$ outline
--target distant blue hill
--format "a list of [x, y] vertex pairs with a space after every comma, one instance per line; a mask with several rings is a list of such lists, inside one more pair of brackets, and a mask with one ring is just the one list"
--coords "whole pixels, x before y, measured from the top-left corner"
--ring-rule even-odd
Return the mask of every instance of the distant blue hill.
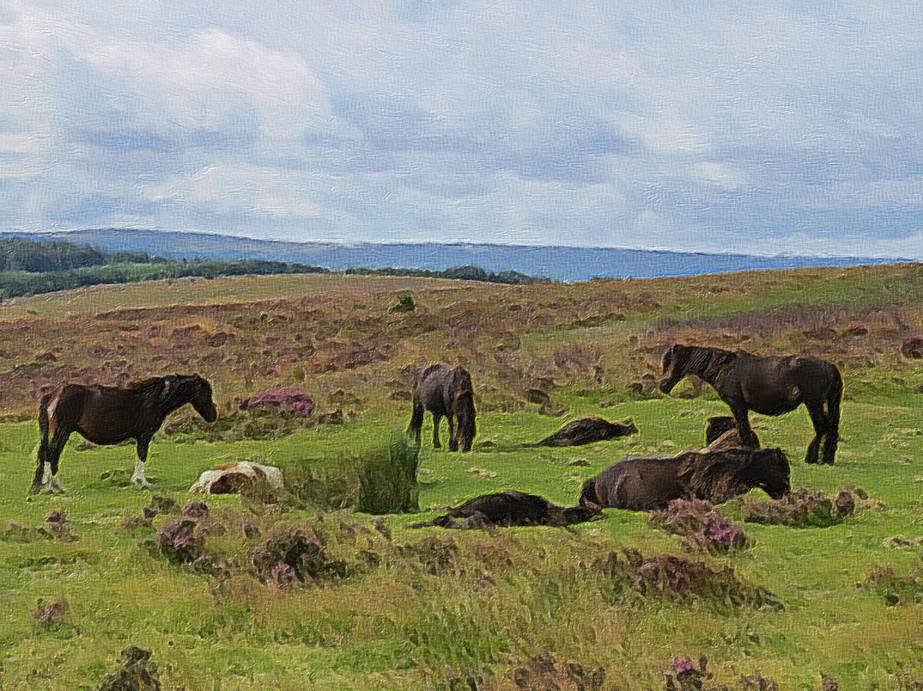
[[178, 259], [264, 259], [327, 267], [331, 269], [396, 267], [438, 270], [465, 265], [475, 265], [490, 271], [510, 270], [532, 275], [540, 275], [563, 281], [580, 281], [597, 277], [636, 278], [709, 274], [749, 270], [892, 263], [903, 260], [841, 257], [780, 256], [766, 257], [741, 254], [716, 254], [607, 248], [590, 248], [481, 244], [450, 244], [428, 243], [388, 244], [361, 243], [348, 245], [270, 241], [213, 234], [127, 229], [92, 229], [79, 231], [44, 233], [0, 233], [0, 236], [15, 236], [43, 240], [61, 239], [93, 246], [105, 252], [131, 251]]

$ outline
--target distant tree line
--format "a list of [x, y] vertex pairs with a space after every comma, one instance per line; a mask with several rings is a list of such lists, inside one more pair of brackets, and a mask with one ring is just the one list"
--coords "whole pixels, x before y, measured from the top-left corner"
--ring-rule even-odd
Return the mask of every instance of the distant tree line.
[[[93, 247], [61, 241], [42, 242], [16, 238], [0, 238], [0, 299], [78, 288], [96, 284], [109, 284], [192, 277], [217, 278], [223, 276], [322, 273], [331, 273], [327, 268], [302, 264], [256, 259], [232, 261], [210, 260], [169, 260], [138, 252], [105, 253]], [[494, 273], [475, 266], [461, 266], [440, 271], [393, 268], [368, 269], [358, 268], [347, 269], [346, 274], [422, 277], [458, 279], [517, 285], [549, 282], [548, 278], [534, 277], [512, 271]]]
[[437, 278], [478, 281], [514, 285], [528, 285], [553, 282], [549, 278], [540, 276], [532, 276], [514, 271], [491, 272], [476, 266], [461, 266], [440, 270], [394, 268], [390, 267], [373, 269], [365, 268], [349, 268], [344, 272], [348, 274], [397, 276]]
[[156, 259], [145, 253], [133, 252], [105, 253], [90, 246], [61, 241], [40, 242], [28, 239], [12, 238], [0, 238], [0, 271], [51, 272], [117, 263], [147, 263], [166, 260]]

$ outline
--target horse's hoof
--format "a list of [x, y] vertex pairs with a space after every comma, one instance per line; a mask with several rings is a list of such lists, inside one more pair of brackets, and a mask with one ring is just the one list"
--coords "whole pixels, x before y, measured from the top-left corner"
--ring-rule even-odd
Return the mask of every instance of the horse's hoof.
[[137, 488], [143, 490], [147, 489], [151, 489], [152, 487], [151, 483], [150, 483], [145, 480], [134, 480], [133, 485]]

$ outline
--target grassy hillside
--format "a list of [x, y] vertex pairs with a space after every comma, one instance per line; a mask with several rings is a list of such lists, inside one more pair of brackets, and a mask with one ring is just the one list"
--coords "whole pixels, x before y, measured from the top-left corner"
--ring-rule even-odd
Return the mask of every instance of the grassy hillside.
[[[132, 643], [152, 651], [165, 688], [553, 688], [660, 689], [673, 657], [709, 657], [707, 688], [743, 688], [741, 676], [772, 678], [783, 688], [820, 688], [822, 672], [839, 679], [841, 689], [911, 689], [923, 682], [923, 584], [903, 580], [897, 605], [875, 590], [857, 588], [876, 567], [891, 566], [899, 580], [921, 569], [923, 364], [899, 356], [901, 337], [923, 328], [923, 270], [910, 265], [574, 285], [504, 286], [408, 278], [321, 276], [256, 277], [104, 287], [17, 300], [0, 317], [0, 515], [0, 526], [16, 523], [0, 540], [0, 594], [8, 616], [0, 628], [0, 688], [93, 688], [116, 663], [119, 650]], [[423, 514], [386, 517], [380, 531], [366, 515], [306, 508], [286, 512], [236, 497], [211, 498], [207, 550], [237, 565], [226, 578], [195, 574], [169, 563], [147, 544], [171, 516], [157, 515], [151, 528], [122, 526], [151, 502], [152, 493], [122, 487], [108, 471], [132, 468], [132, 447], [95, 448], [72, 439], [61, 461], [65, 495], [24, 501], [36, 437], [32, 411], [43, 388], [64, 380], [122, 382], [153, 374], [195, 370], [213, 380], [224, 419], [235, 419], [233, 399], [275, 385], [298, 385], [317, 399], [320, 413], [342, 409], [346, 423], [310, 426], [280, 438], [255, 438], [232, 426], [210, 435], [183, 412], [154, 442], [149, 473], [159, 491], [179, 500], [202, 468], [247, 457], [334, 478], [348, 455], [363, 452], [406, 424], [409, 367], [429, 359], [465, 362], [478, 386], [479, 434], [475, 451], [463, 457], [431, 449], [427, 419], [420, 477]], [[685, 383], [673, 398], [634, 392], [629, 385], [656, 371], [659, 353], [673, 339], [768, 352], [811, 352], [838, 362], [847, 381], [840, 453], [835, 467], [806, 466], [801, 459], [811, 434], [806, 412], [753, 420], [764, 444], [782, 446], [792, 462], [792, 484], [832, 493], [851, 485], [869, 493], [857, 514], [828, 529], [745, 524], [752, 547], [723, 556], [683, 552], [679, 538], [651, 526], [644, 514], [609, 510], [604, 519], [572, 529], [534, 528], [494, 532], [407, 530], [406, 525], [474, 494], [505, 488], [536, 492], [564, 505], [575, 502], [581, 481], [630, 453], [670, 453], [701, 445], [705, 417], [724, 411], [710, 392]], [[625, 546], [733, 568], [742, 582], [771, 591], [785, 609], [730, 607], [707, 597], [675, 603], [618, 589], [596, 561]], [[249, 572], [248, 555], [265, 536], [291, 523], [321, 533], [331, 557], [347, 564], [349, 576], [306, 587], [263, 585]], [[503, 450], [543, 436], [573, 417], [635, 418], [640, 434], [588, 447], [557, 450]], [[63, 509], [79, 541], [67, 542], [28, 533], [53, 509]], [[57, 624], [35, 618], [38, 599], [66, 599], [69, 608]], [[406, 290], [418, 305], [413, 312], [388, 312]], [[546, 405], [527, 402], [533, 387], [548, 392]], [[741, 509], [733, 502], [721, 510], [736, 517]]]

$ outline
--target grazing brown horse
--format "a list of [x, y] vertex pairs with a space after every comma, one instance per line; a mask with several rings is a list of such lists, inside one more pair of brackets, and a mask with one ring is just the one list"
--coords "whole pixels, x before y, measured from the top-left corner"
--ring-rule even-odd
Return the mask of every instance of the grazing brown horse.
[[668, 394], [682, 378], [689, 374], [694, 374], [712, 386], [721, 398], [731, 409], [741, 438], [747, 445], [757, 447], [758, 443], [749, 423], [748, 414], [750, 410], [766, 415], [776, 416], [792, 411], [803, 403], [809, 412], [816, 434], [807, 450], [806, 463], [817, 463], [820, 444], [823, 439], [823, 463], [833, 464], [839, 438], [840, 405], [843, 385], [839, 370], [832, 363], [810, 356], [788, 356], [762, 357], [741, 351], [735, 352], [720, 349], [675, 344], [664, 354], [662, 363], [664, 376], [659, 389]]
[[[407, 432], [415, 437], [417, 445], [420, 446], [420, 437], [425, 411], [431, 411], [434, 423], [433, 438], [433, 448], [440, 448], [439, 425], [443, 416], [447, 417], [450, 433], [449, 447], [450, 451], [469, 451], [476, 433], [474, 395], [470, 374], [462, 367], [453, 367], [443, 364], [434, 364], [426, 367], [420, 372], [414, 387], [412, 417]], [[456, 428], [455, 417], [458, 423]]]
[[138, 461], [131, 481], [139, 487], [149, 487], [143, 472], [150, 441], [170, 413], [188, 403], [209, 423], [217, 419], [217, 410], [212, 398], [212, 387], [206, 379], [195, 374], [190, 376], [176, 375], [148, 379], [123, 388], [68, 384], [42, 398], [39, 411], [40, 442], [38, 450], [37, 468], [30, 492], [38, 492], [44, 484], [52, 492], [63, 491], [56, 478], [61, 453], [70, 435], [75, 431], [94, 444], [111, 445], [130, 439], [136, 440]]
[[714, 504], [721, 503], [755, 488], [761, 488], [774, 499], [781, 498], [790, 492], [790, 470], [788, 461], [781, 449], [755, 449], [734, 448], [717, 451], [686, 452], [675, 457], [629, 458], [613, 465], [595, 477], [584, 481], [579, 504], [592, 508], [596, 506], [636, 510], [654, 510], [664, 508], [670, 501], [680, 498], [706, 500]]

